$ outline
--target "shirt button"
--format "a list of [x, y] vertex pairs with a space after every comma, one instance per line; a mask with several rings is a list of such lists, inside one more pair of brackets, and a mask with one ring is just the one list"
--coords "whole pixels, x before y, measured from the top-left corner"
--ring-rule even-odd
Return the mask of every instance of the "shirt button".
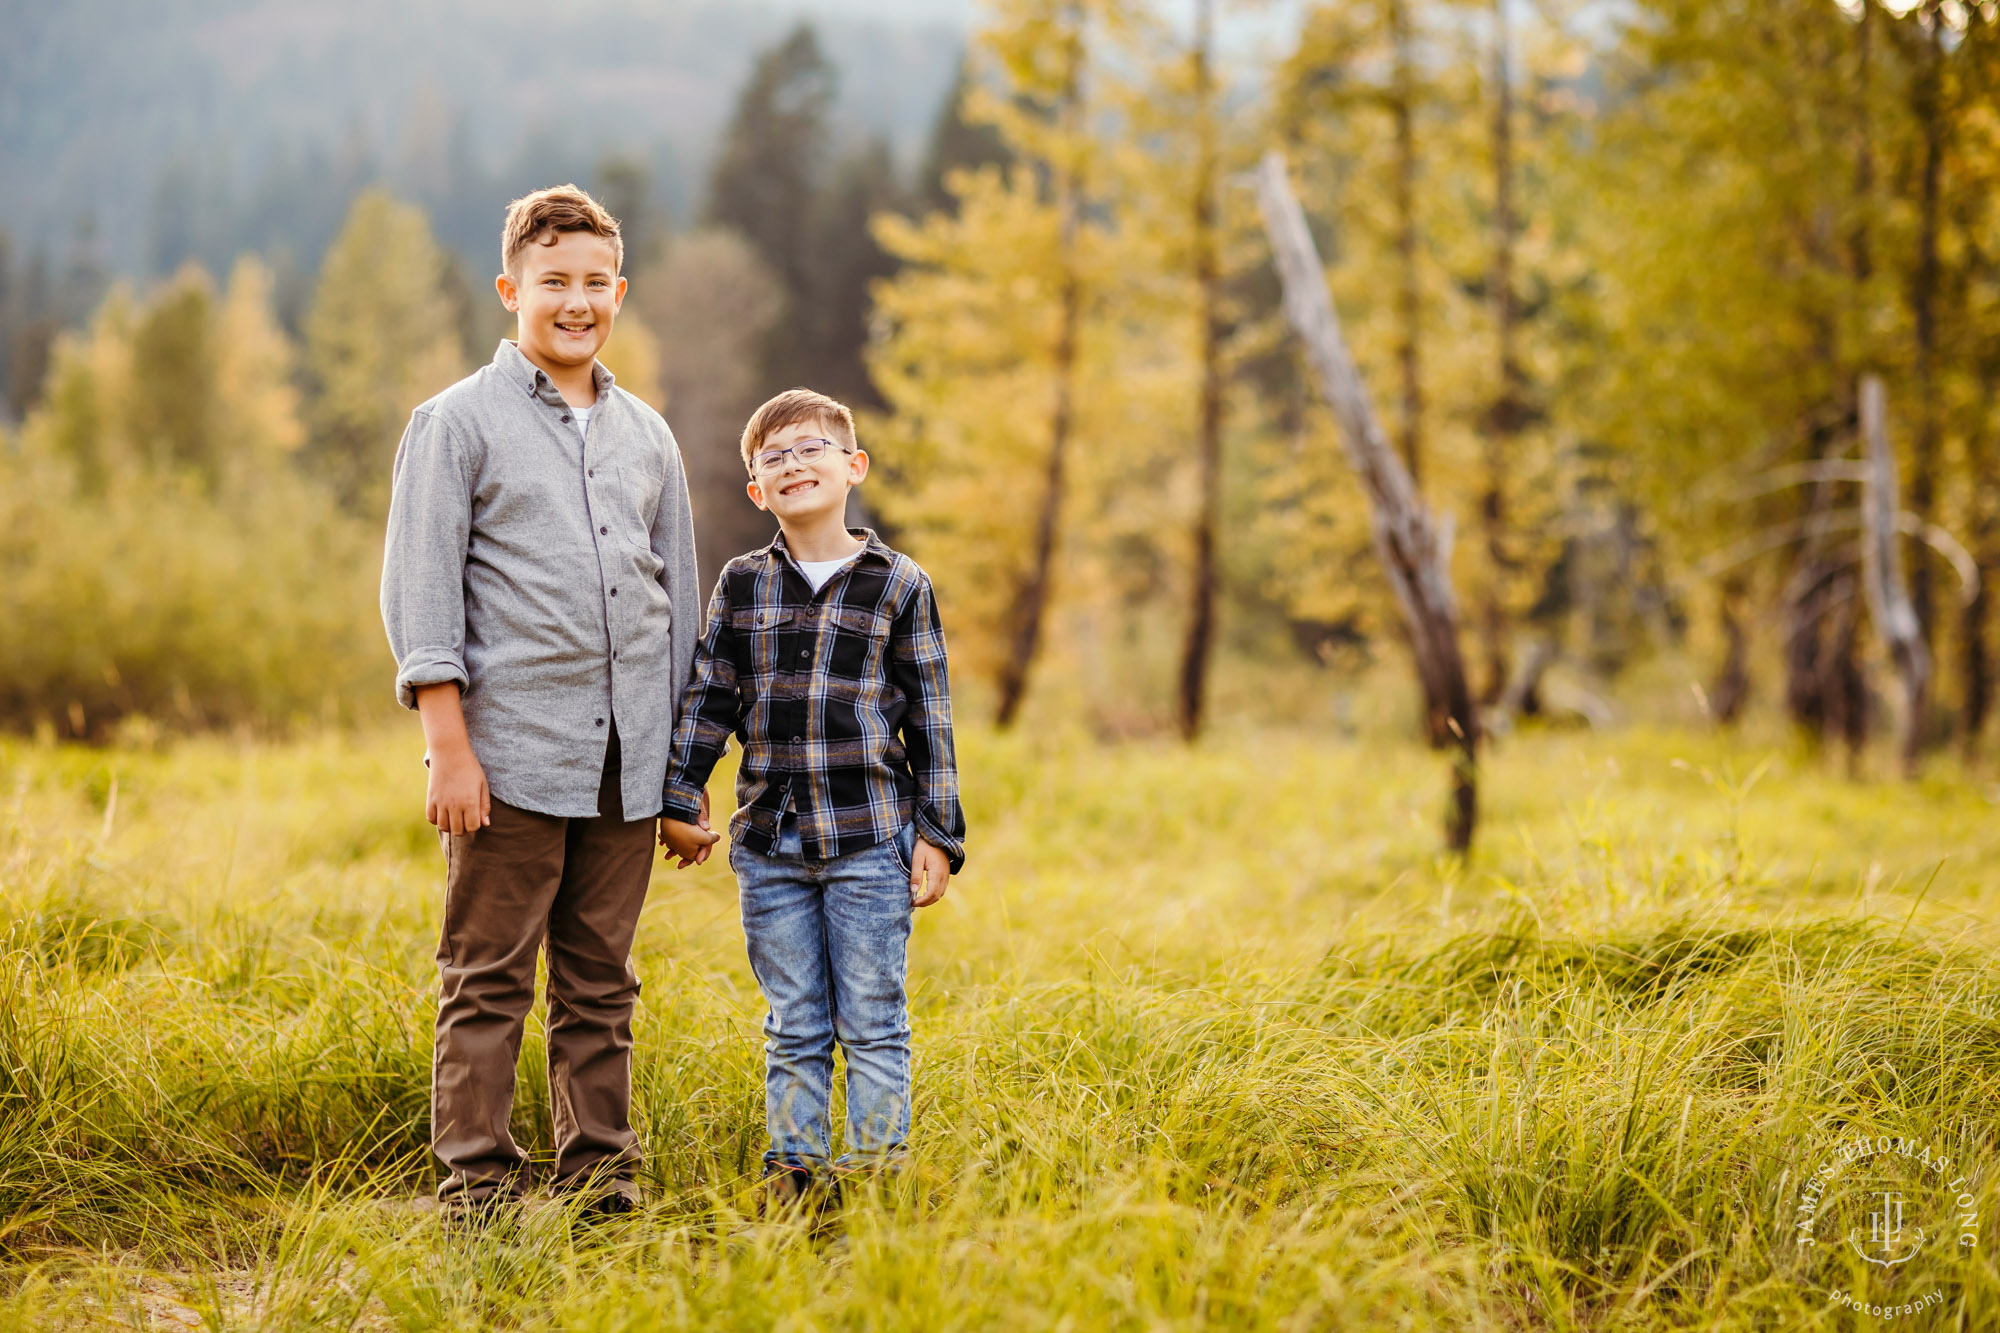
[[614, 586], [614, 588], [610, 589], [610, 596], [615, 597], [617, 594], [617, 590]]
[[791, 739], [792, 743], [797, 744], [802, 743], [802, 736], [794, 735]]
[[608, 527], [602, 525], [599, 530], [601, 535], [608, 535]]
[[801, 650], [800, 655], [801, 659], [809, 658], [811, 654], [809, 649], [807, 650]]
[[568, 423], [572, 420], [568, 414], [564, 414], [561, 418], [561, 422]]
[[604, 718], [596, 718], [596, 725], [601, 728], [604, 724]]
[[587, 476], [594, 479], [594, 469], [592, 469], [587, 471]]

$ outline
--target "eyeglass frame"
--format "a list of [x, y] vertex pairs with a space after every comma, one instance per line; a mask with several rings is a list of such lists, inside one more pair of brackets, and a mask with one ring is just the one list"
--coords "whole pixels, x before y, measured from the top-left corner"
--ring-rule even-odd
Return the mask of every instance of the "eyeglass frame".
[[[752, 475], [769, 475], [782, 470], [785, 457], [790, 454], [801, 466], [808, 466], [817, 461], [818, 454], [811, 461], [798, 456], [798, 448], [815, 443], [821, 446], [821, 455], [829, 448], [838, 449], [842, 454], [851, 455], [858, 452], [858, 447], [852, 448], [822, 437], [811, 437], [806, 439], [798, 440], [779, 449], [756, 451], [751, 461]], [[775, 456], [777, 462], [767, 467], [763, 464], [765, 459]]]

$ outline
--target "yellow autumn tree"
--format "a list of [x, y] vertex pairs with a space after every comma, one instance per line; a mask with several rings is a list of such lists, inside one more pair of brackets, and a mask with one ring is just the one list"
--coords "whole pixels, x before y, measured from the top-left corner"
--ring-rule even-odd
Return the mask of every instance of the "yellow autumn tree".
[[18, 450], [0, 456], [0, 624], [0, 724], [92, 739], [172, 728], [249, 725], [267, 728], [353, 715], [386, 698], [374, 598], [380, 537], [371, 525], [342, 514], [328, 490], [290, 465], [304, 433], [291, 380], [296, 353], [272, 314], [268, 272], [244, 260], [220, 297], [205, 273], [189, 268], [146, 300], [116, 289], [84, 334], [66, 337], [56, 351], [43, 403], [23, 426]]
[[466, 360], [444, 284], [447, 263], [421, 211], [373, 188], [358, 197], [325, 259], [306, 326], [307, 368], [313, 388], [308, 410], [307, 461], [352, 511], [373, 516], [385, 511], [394, 449], [413, 407], [465, 374]]
[[996, 715], [1003, 726], [1017, 717], [1061, 606], [1095, 582], [1083, 566], [1101, 551], [1102, 479], [1115, 454], [1156, 447], [1146, 420], [1131, 413], [1145, 397], [1144, 375], [1121, 350], [1120, 263], [1106, 150], [1091, 119], [1107, 105], [1106, 74], [1092, 56], [1120, 30], [1123, 8], [1106, 0], [1015, 0], [999, 5], [974, 54], [985, 80], [969, 92], [968, 116], [995, 126], [1013, 156], [1011, 166], [954, 171], [946, 184], [958, 208], [916, 220], [878, 218], [877, 235], [904, 268], [875, 291], [883, 333], [870, 352], [870, 369], [890, 411], [869, 425], [885, 471], [873, 494], [886, 519], [933, 570], [956, 644], [994, 689]]

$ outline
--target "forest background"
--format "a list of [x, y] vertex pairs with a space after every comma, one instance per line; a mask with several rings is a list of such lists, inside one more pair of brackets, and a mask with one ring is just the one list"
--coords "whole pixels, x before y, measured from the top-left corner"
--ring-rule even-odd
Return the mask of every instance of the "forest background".
[[[218, 149], [152, 155], [143, 232], [80, 215], [66, 239], [21, 201], [85, 195], [17, 174], [12, 209], [31, 241], [0, 247], [0, 340], [8, 389], [0, 550], [0, 724], [97, 742], [219, 726], [274, 731], [385, 714], [385, 663], [372, 603], [388, 462], [410, 407], [476, 364], [507, 327], [485, 279], [501, 204], [521, 188], [576, 178], [625, 220], [633, 292], [608, 360], [676, 429], [694, 485], [705, 575], [765, 531], [741, 495], [733, 439], [747, 410], [777, 387], [808, 382], [857, 404], [877, 463], [867, 514], [937, 576], [971, 706], [1009, 721], [1026, 705], [1113, 737], [1202, 730], [1219, 677], [1233, 707], [1336, 719], [1369, 663], [1400, 661], [1400, 624], [1369, 547], [1369, 515], [1287, 331], [1246, 171], [1268, 147], [1287, 151], [1359, 362], [1398, 451], [1447, 529], [1473, 687], [1498, 727], [1537, 711], [1595, 721], [1650, 708], [1733, 720], [1756, 699], [1858, 758], [1884, 715], [1885, 656], [1865, 610], [1856, 490], [1837, 462], [1859, 456], [1857, 383], [1882, 375], [1905, 487], [1911, 596], [1936, 670], [1923, 741], [1980, 746], [1994, 674], [1987, 581], [2000, 556], [1994, 473], [1999, 45], [1991, 6], [1936, 2], [1525, 4], [1371, 0], [1308, 6], [1277, 43], [1218, 45], [1209, 4], [997, 3], [961, 58], [948, 28], [771, 27], [708, 144], [697, 190], [673, 141], [592, 156], [544, 134], [501, 165], [479, 146], [496, 131], [421, 78], [378, 142], [358, 119], [339, 145], [273, 138], [253, 171]], [[204, 43], [251, 43], [259, 89], [297, 63], [300, 37], [258, 6], [201, 28]], [[23, 125], [9, 173], [36, 169], [30, 79], [6, 114]], [[53, 9], [31, 20], [54, 51], [87, 21]], [[926, 130], [910, 90], [929, 78], [937, 101]]]
[[[2000, 1325], [2000, 1271], [1975, 1233], [1895, 1271], [1835, 1244], [1789, 1246], [1816, 1160], [1856, 1134], [1929, 1143], [1973, 1164], [1973, 1231], [2000, 1203], [1991, 581], [1999, 564], [2000, 4], [1868, 0], [993, 0], [969, 37], [946, 22], [583, 0], [559, 52], [528, 40], [545, 5], [205, 0], [14, 6], [0, 47], [0, 1327], [236, 1328], [1776, 1328], [1874, 1326], [1828, 1294], [1927, 1304], [1945, 1327]], [[768, 392], [803, 380], [853, 400], [874, 459], [865, 515], [932, 573], [953, 650], [972, 855], [911, 938], [918, 1067], [912, 1168], [883, 1190], [858, 1190], [837, 1235], [757, 1217], [762, 1008], [723, 862], [655, 877], [634, 958], [645, 985], [634, 1044], [644, 1215], [615, 1233], [577, 1232], [554, 1201], [468, 1241], [423, 1208], [433, 1185], [427, 1107], [439, 904], [415, 728], [393, 705], [375, 607], [388, 462], [411, 406], [483, 361], [508, 327], [488, 291], [507, 198], [575, 178], [625, 221], [632, 290], [608, 356], [622, 384], [662, 408], [686, 456], [706, 574], [768, 532], [741, 494], [741, 420]], [[1272, 149], [1302, 205], [1382, 438], [1435, 519], [1470, 689], [1452, 711], [1412, 683], [1410, 636], [1371, 533], [1370, 498], [1283, 308], [1254, 170]], [[1469, 855], [1441, 855], [1429, 746], [1474, 757], [1483, 816]], [[515, 1133], [545, 1167], [552, 1131], [541, 1014], [522, 1049]], [[1859, 1188], [1809, 1212], [1831, 1240], [1868, 1226]]]

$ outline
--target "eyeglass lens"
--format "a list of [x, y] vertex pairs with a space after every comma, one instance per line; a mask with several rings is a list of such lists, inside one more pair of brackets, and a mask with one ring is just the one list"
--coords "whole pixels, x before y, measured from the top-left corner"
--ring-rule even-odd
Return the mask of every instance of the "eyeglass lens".
[[769, 471], [782, 467], [786, 454], [791, 454], [802, 464], [810, 464], [817, 461], [824, 453], [830, 442], [824, 440], [808, 439], [782, 449], [762, 451], [757, 457], [757, 464], [760, 470]]

